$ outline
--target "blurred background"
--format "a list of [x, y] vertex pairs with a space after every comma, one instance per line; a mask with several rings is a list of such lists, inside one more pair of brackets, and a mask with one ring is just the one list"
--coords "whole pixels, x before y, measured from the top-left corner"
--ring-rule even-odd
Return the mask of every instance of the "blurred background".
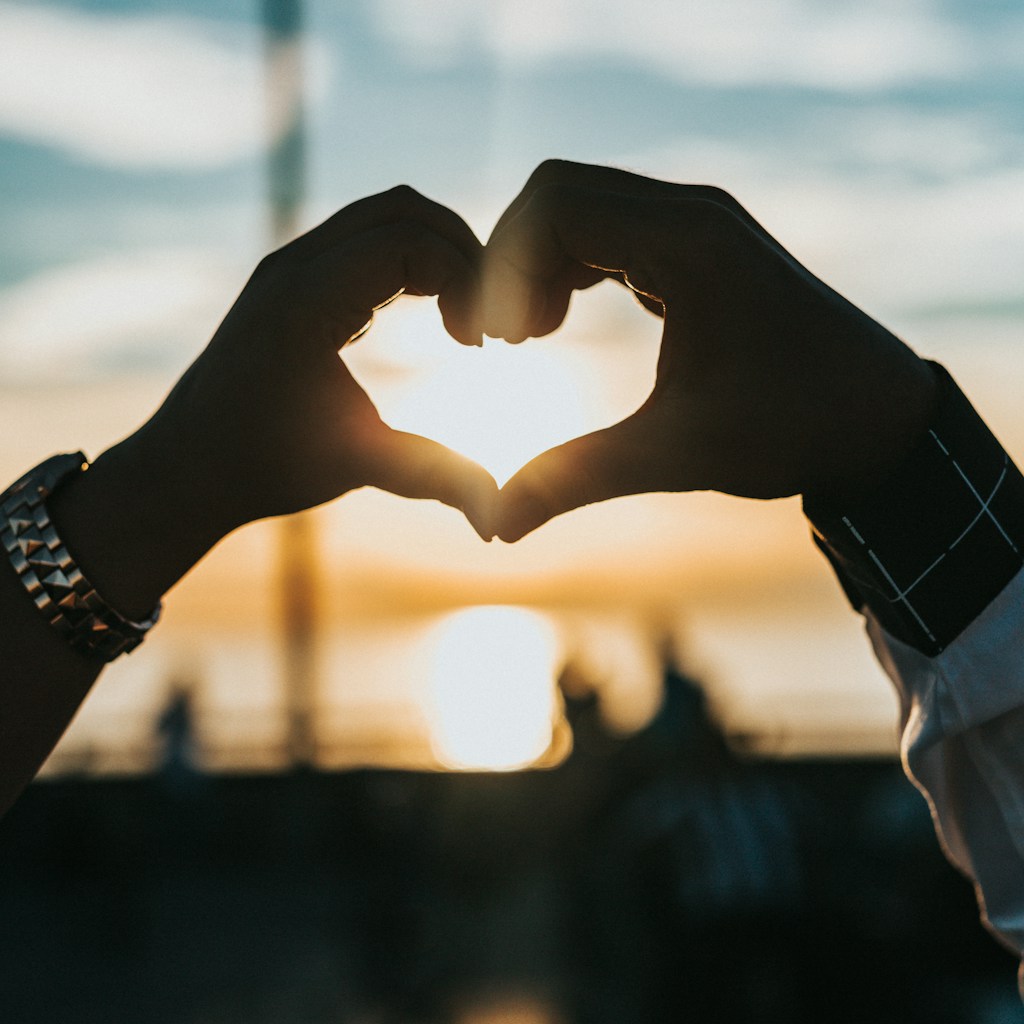
[[[230, 537], [168, 597], [164, 620], [140, 651], [109, 669], [34, 786], [0, 827], [0, 993], [14, 1020], [524, 1022], [680, 1020], [1023, 1021], [1010, 959], [981, 931], [969, 887], [942, 862], [923, 803], [898, 768], [895, 699], [793, 501], [756, 503], [707, 494], [630, 497], [562, 517], [515, 546], [483, 545], [455, 511], [367, 490], [294, 520], [256, 524]], [[630, 6], [603, 0], [79, 0], [0, 3], [0, 476], [6, 482], [58, 449], [97, 454], [141, 423], [205, 344], [262, 254], [357, 198], [405, 182], [459, 211], [483, 239], [538, 162], [555, 155], [728, 188], [803, 263], [956, 376], [1019, 463], [1024, 452], [1024, 104], [1024, 9], [1015, 1], [648, 0]], [[345, 357], [390, 424], [441, 439], [504, 478], [542, 449], [629, 414], [652, 385], [660, 327], [620, 290], [605, 284], [577, 299], [564, 329], [547, 339], [468, 352], [446, 337], [432, 301], [400, 300]]]

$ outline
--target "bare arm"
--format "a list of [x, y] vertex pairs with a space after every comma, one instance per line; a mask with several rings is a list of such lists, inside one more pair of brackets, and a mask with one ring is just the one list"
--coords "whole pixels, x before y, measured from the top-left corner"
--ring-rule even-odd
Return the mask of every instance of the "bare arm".
[[[166, 592], [225, 535], [247, 522], [313, 507], [361, 486], [376, 486], [407, 497], [436, 499], [464, 511], [479, 532], [491, 538], [485, 523], [497, 488], [484, 470], [433, 441], [387, 428], [338, 355], [342, 345], [361, 333], [377, 309], [400, 292], [437, 296], [448, 330], [465, 344], [477, 341], [465, 313], [476, 286], [480, 245], [468, 227], [452, 212], [404, 187], [353, 204], [262, 262], [208, 346], [147, 423], [55, 492], [47, 504], [54, 524], [72, 557], [104, 600], [129, 620], [147, 617]], [[5, 557], [0, 570], [0, 812], [9, 807], [49, 754], [103, 668], [103, 661], [71, 648], [37, 611]]]

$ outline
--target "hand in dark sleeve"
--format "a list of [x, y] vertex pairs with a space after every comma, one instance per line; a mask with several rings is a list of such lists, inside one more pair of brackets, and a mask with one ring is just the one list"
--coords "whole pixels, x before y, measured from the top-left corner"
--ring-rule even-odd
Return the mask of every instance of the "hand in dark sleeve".
[[514, 341], [550, 333], [564, 320], [573, 291], [609, 277], [619, 280], [665, 323], [655, 385], [644, 406], [626, 420], [548, 451], [527, 465], [502, 488], [498, 533], [505, 540], [517, 540], [552, 517], [586, 504], [636, 492], [710, 489], [761, 499], [796, 494], [830, 497], [859, 493], [873, 485], [913, 446], [926, 426], [936, 386], [930, 368], [897, 338], [802, 267], [728, 193], [706, 186], [668, 184], [617, 170], [555, 161], [540, 166], [497, 224], [486, 249], [482, 316], [485, 333]]

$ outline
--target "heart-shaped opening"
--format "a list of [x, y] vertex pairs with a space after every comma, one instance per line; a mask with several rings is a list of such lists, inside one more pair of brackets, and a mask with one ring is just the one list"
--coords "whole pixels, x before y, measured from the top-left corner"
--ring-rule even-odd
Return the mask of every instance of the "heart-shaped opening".
[[368, 336], [343, 351], [344, 359], [390, 426], [437, 440], [483, 465], [501, 486], [526, 462], [551, 447], [619, 420], [643, 404], [653, 385], [661, 328], [659, 320], [640, 310], [624, 290], [607, 283], [576, 296], [566, 325], [553, 335], [514, 346], [489, 338], [482, 349], [462, 347], [446, 334], [433, 301], [402, 299], [380, 312]]

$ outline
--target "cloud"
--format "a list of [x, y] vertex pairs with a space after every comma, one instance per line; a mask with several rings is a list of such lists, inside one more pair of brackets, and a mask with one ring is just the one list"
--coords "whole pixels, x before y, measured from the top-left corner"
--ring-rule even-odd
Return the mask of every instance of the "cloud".
[[917, 109], [907, 106], [883, 105], [863, 105], [838, 117], [833, 113], [813, 117], [807, 124], [808, 137], [803, 140], [801, 157], [828, 163], [836, 167], [859, 168], [884, 173], [918, 177], [923, 180], [958, 177], [1002, 166], [1020, 165], [1024, 149], [1024, 139], [988, 112], [967, 107], [955, 109], [941, 106], [934, 109]]
[[183, 368], [184, 361], [205, 344], [242, 282], [230, 264], [213, 251], [195, 248], [142, 250], [88, 260], [44, 271], [0, 293], [0, 374], [7, 382], [74, 381], [103, 374], [113, 368], [172, 365]]
[[[973, 138], [971, 169], [922, 180], [919, 173], [928, 153], [912, 155], [913, 145], [897, 149], [888, 164], [850, 165], [849, 140], [843, 131], [798, 134], [753, 145], [690, 136], [647, 151], [625, 154], [616, 162], [645, 174], [670, 180], [713, 183], [729, 189], [776, 238], [813, 271], [876, 315], [907, 317], [956, 305], [977, 310], [1011, 304], [1023, 298], [1020, 268], [1024, 263], [1024, 168], [990, 158], [1007, 144], [1003, 134], [970, 133], [966, 122], [956, 117], [949, 124], [952, 138]], [[898, 120], [879, 122], [882, 137], [899, 126], [912, 137], [929, 137], [936, 153], [944, 143], [928, 134], [931, 114], [917, 122], [908, 112]]]
[[380, 0], [376, 7], [381, 30], [406, 47], [410, 59], [449, 65], [473, 50], [482, 49], [502, 59], [511, 70], [523, 64], [551, 63], [569, 57], [618, 59], [652, 69], [679, 81], [723, 86], [790, 85], [841, 91], [875, 90], [921, 80], [957, 79], [973, 65], [972, 53], [960, 31], [925, 0], [897, 5], [880, 0], [866, 0], [855, 5], [826, 4], [812, 0], [706, 0], [681, 4], [678, 0], [649, 0], [639, 5], [622, 4], [619, 0], [578, 0], [552, 3], [548, 0], [494, 0], [484, 6], [472, 0], [438, 0], [428, 6], [417, 0]]
[[[261, 151], [268, 135], [262, 44], [255, 25], [231, 24], [181, 16], [95, 14], [58, 6], [0, 2], [0, 38], [3, 42], [3, 58], [0, 62], [0, 133], [65, 150], [79, 158], [111, 166], [162, 169], [207, 169], [224, 165]], [[313, 79], [321, 92], [326, 71], [325, 54], [316, 50]], [[275, 111], [275, 130], [280, 131], [292, 111]], [[284, 64], [292, 55], [282, 54]]]

